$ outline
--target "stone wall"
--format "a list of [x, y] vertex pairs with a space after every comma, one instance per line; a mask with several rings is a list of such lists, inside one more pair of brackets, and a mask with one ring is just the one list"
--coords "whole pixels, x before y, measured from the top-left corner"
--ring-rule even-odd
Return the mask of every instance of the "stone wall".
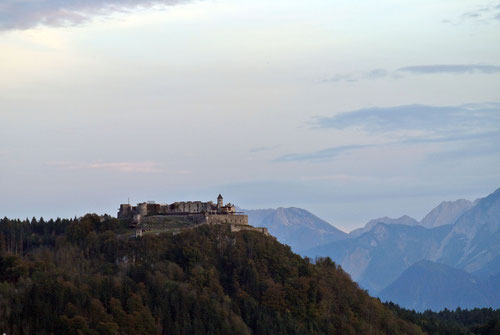
[[269, 235], [268, 229], [263, 227], [255, 227], [248, 225], [231, 224], [230, 226], [231, 232], [237, 232], [245, 230], [246, 231], [253, 231], [261, 233], [265, 235]]
[[192, 214], [188, 215], [162, 215], [146, 216], [141, 219], [141, 225], [150, 225], [169, 224], [175, 222], [184, 222], [190, 224], [200, 224], [205, 223], [205, 215], [201, 214]]
[[206, 222], [209, 224], [227, 224], [244, 225], [248, 225], [248, 216], [246, 215], [234, 215], [228, 214], [226, 215], [208, 215], [206, 218]]

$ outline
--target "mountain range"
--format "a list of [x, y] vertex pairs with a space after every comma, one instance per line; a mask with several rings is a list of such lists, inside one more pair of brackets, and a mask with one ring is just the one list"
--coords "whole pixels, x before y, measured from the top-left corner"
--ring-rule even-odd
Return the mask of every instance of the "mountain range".
[[440, 203], [437, 207], [432, 210], [424, 217], [420, 223], [423, 226], [427, 228], [432, 228], [443, 225], [452, 224], [466, 211], [473, 207], [474, 203], [468, 200], [462, 199], [454, 201], [444, 201]]
[[[493, 306], [492, 301], [478, 298], [482, 295], [491, 296], [491, 291], [500, 291], [500, 281], [494, 278], [500, 279], [500, 188], [486, 197], [473, 202], [462, 199], [454, 201], [444, 201], [426, 215], [420, 222], [406, 215], [396, 219], [385, 217], [369, 221], [365, 226], [346, 234], [305, 210], [297, 208], [285, 208], [245, 211], [249, 216], [249, 224], [266, 227], [278, 240], [291, 246], [294, 251], [308, 257], [327, 256], [343, 267], [360, 286], [383, 299], [389, 299], [406, 307], [421, 310], [428, 308], [436, 310], [443, 308], [485, 306]], [[466, 299], [468, 292], [481, 292], [476, 300]], [[421, 283], [426, 290], [415, 290], [415, 283]], [[443, 283], [447, 284], [448, 291], [440, 288]], [[463, 301], [468, 301], [472, 304], [467, 305]], [[471, 285], [474, 280], [478, 285]], [[430, 278], [441, 278], [436, 280]]]
[[237, 209], [248, 215], [250, 225], [266, 227], [272, 235], [276, 237], [280, 242], [288, 245], [296, 252], [300, 252], [324, 244], [348, 238], [349, 235], [304, 209], [294, 207], [286, 208], [281, 207], [276, 209], [249, 210], [241, 209]]

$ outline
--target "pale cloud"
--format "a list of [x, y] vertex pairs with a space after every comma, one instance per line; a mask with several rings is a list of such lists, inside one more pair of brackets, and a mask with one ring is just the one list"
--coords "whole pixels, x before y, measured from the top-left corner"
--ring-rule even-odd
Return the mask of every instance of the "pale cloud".
[[387, 70], [383, 69], [375, 69], [370, 71], [364, 76], [369, 79], [376, 79], [385, 77], [389, 74]]
[[377, 68], [379, 69], [374, 69], [367, 72], [360, 73], [356, 73], [336, 74], [327, 79], [323, 80], [323, 82], [348, 82], [352, 83], [357, 82], [361, 80], [373, 80], [382, 78], [386, 77], [390, 75], [389, 71], [385, 69]]
[[274, 146], [263, 146], [251, 148], [249, 151], [249, 153], [256, 153], [270, 151], [275, 149], [279, 146], [276, 145], [272, 145]]
[[458, 23], [470, 21], [475, 21], [486, 22], [490, 21], [494, 19], [498, 20], [500, 16], [500, 4], [491, 4], [477, 7], [466, 12], [461, 15], [457, 22]]
[[356, 82], [360, 80], [361, 79], [359, 75], [353, 74], [336, 74], [327, 79], [325, 79], [322, 81], [326, 83], [331, 82]]
[[489, 154], [498, 154], [498, 149], [490, 150], [498, 147], [497, 143], [500, 133], [500, 103], [484, 103], [482, 104], [469, 104], [458, 106], [442, 106], [410, 105], [389, 107], [367, 108], [339, 114], [331, 117], [321, 117], [314, 120], [312, 129], [323, 129], [342, 130], [352, 128], [361, 129], [371, 135], [382, 135], [386, 140], [376, 144], [372, 143], [360, 143], [348, 145], [334, 146], [308, 152], [286, 154], [276, 158], [275, 162], [307, 161], [312, 162], [326, 162], [344, 154], [367, 149], [372, 150], [384, 147], [391, 148], [430, 144], [468, 143], [470, 150], [472, 143], [479, 143], [483, 146], [487, 146], [489, 151], [483, 151]]
[[160, 163], [148, 161], [142, 162], [97, 162], [87, 163], [67, 161], [55, 161], [53, 162], [47, 162], [48, 165], [59, 169], [70, 170], [82, 169], [87, 170], [105, 170], [117, 172], [130, 173], [154, 173], [165, 172]]
[[396, 71], [400, 72], [404, 72], [418, 74], [459, 74], [474, 73], [493, 74], [500, 73], [500, 66], [492, 65], [470, 64], [459, 64], [455, 65], [445, 64], [439, 64], [435, 65], [431, 65], [409, 66], [400, 68]]
[[39, 26], [67, 26], [78, 25], [89, 21], [96, 16], [105, 16], [117, 12], [122, 12], [138, 8], [151, 7], [157, 5], [173, 5], [186, 2], [189, 0], [31, 0], [27, 1], [11, 0], [3, 0], [0, 4], [0, 30], [27, 29]]
[[351, 83], [363, 80], [373, 80], [385, 78], [399, 79], [405, 76], [412, 75], [424, 75], [447, 74], [459, 75], [462, 74], [479, 74], [494, 75], [500, 73], [500, 66], [491, 64], [432, 64], [428, 65], [417, 65], [401, 67], [395, 70], [389, 70], [381, 68], [373, 69], [368, 72], [336, 74], [322, 81], [326, 83], [331, 82], [335, 83], [340, 82], [347, 82]]
[[347, 145], [341, 146], [332, 147], [324, 149], [317, 151], [306, 153], [296, 153], [288, 154], [278, 157], [275, 161], [279, 162], [302, 161], [322, 161], [330, 159], [338, 156], [341, 154], [352, 151], [362, 149], [373, 147], [373, 145]]
[[[465, 156], [473, 156], [468, 152], [473, 152], [473, 155], [497, 155], [500, 151], [496, 143], [500, 137], [500, 131], [495, 132], [488, 132], [477, 134], [453, 136], [446, 136], [430, 137], [426, 136], [418, 137], [412, 137], [395, 141], [390, 141], [378, 144], [367, 144], [339, 146], [331, 147], [311, 152], [286, 154], [275, 159], [276, 162], [308, 161], [306, 162], [327, 162], [341, 155], [365, 149], [379, 149], [383, 147], [393, 148], [402, 146], [407, 147], [411, 145], [432, 144], [443, 144], [457, 142], [462, 142], [470, 145], [465, 149], [455, 150], [447, 152], [440, 151], [436, 153], [430, 153], [427, 157], [432, 158], [442, 156], [442, 158], [451, 157], [456, 158], [460, 155]], [[488, 148], [476, 151], [472, 150], [473, 146], [477, 147], [478, 143]]]
[[458, 106], [405, 105], [401, 106], [368, 108], [342, 113], [329, 117], [319, 117], [313, 121], [313, 125], [318, 128], [342, 129], [356, 127], [369, 132], [385, 132], [403, 130], [423, 130], [427, 132], [444, 133], [450, 132], [455, 135], [481, 131], [492, 131], [500, 129], [500, 103], [487, 103], [483, 104], [470, 104]]
[[444, 23], [451, 24], [456, 26], [462, 24], [470, 23], [474, 24], [475, 23], [484, 24], [495, 23], [495, 20], [500, 20], [500, 4], [495, 4], [491, 2], [490, 3], [486, 3], [472, 7], [458, 15], [453, 18], [449, 18], [441, 21]]

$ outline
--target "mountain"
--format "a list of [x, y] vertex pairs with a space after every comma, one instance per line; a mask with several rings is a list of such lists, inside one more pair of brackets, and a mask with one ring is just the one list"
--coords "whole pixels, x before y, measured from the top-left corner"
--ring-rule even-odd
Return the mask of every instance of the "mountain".
[[363, 228], [359, 228], [350, 232], [350, 237], [357, 237], [370, 230], [377, 224], [379, 223], [390, 224], [399, 224], [413, 226], [418, 224], [418, 222], [414, 219], [406, 215], [402, 216], [402, 217], [395, 219], [387, 217], [380, 218], [378, 219], [374, 219], [368, 222]]
[[[495, 288], [495, 278], [500, 279], [500, 188], [486, 197], [477, 200], [473, 203], [463, 200], [442, 203], [434, 209], [417, 225], [408, 225], [396, 224], [391, 221], [383, 223], [372, 220], [363, 229], [350, 233], [351, 239], [336, 241], [304, 251], [303, 254], [310, 257], [321, 256], [328, 256], [343, 267], [362, 287], [375, 294], [381, 291], [395, 281], [409, 268], [420, 261], [425, 260], [442, 264], [473, 276], [484, 285]], [[410, 304], [410, 300], [404, 300], [405, 307], [424, 306], [418, 296], [413, 296], [416, 300]], [[425, 276], [420, 276], [421, 284], [433, 288], [433, 282]], [[458, 290], [456, 299], [459, 301], [468, 295]], [[436, 268], [427, 266], [426, 272]], [[483, 286], [480, 291], [484, 293]], [[421, 266], [418, 270], [423, 271]]]
[[427, 228], [432, 228], [443, 225], [452, 224], [465, 212], [470, 209], [474, 205], [470, 200], [460, 199], [455, 201], [444, 201], [440, 203], [437, 207], [432, 210], [424, 217], [419, 224]]
[[[290, 248], [261, 233], [245, 231], [232, 233], [227, 225], [204, 225], [175, 234], [164, 233], [147, 235], [137, 238], [128, 238], [128, 224], [116, 219], [88, 215], [77, 220], [63, 220], [47, 223], [0, 219], [0, 331], [11, 335], [30, 334], [267, 334], [424, 334], [419, 327], [396, 316], [377, 299], [371, 297], [349, 278], [347, 274], [329, 259], [318, 259], [314, 264], [293, 253]], [[6, 241], [16, 246], [16, 252], [9, 251]]]
[[249, 224], [256, 226], [268, 228], [269, 232], [274, 236], [282, 243], [289, 245], [296, 253], [307, 249], [334, 241], [346, 239], [348, 235], [330, 224], [309, 212], [303, 209], [293, 207], [289, 208], [281, 208], [275, 209], [253, 210], [240, 210], [249, 216]]
[[432, 262], [425, 259], [414, 264], [402, 273], [400, 277], [379, 293], [379, 298], [383, 301], [391, 301], [409, 309], [413, 309], [417, 311], [424, 311], [428, 309], [436, 311], [442, 310], [446, 308], [452, 310], [456, 309], [457, 307], [470, 309], [480, 307], [492, 307], [496, 308], [500, 307], [500, 303], [497, 292], [500, 287], [497, 282], [496, 288], [487, 285], [469, 273], [446, 265]]
[[486, 197], [478, 200], [475, 206], [474, 206], [458, 218], [449, 234], [444, 238], [439, 249], [429, 260], [450, 265], [457, 268], [466, 270], [468, 272], [482, 272], [488, 274], [500, 272], [500, 190], [500, 188]]
[[351, 275], [363, 288], [367, 289], [372, 293], [377, 293], [399, 277], [401, 273], [413, 264], [423, 259], [427, 259], [440, 248], [442, 239], [451, 231], [452, 226], [448, 225], [429, 229], [419, 226], [410, 226], [406, 225], [377, 223], [371, 230], [358, 237], [334, 242], [304, 251], [303, 254], [312, 258], [319, 256], [329, 256]]
[[412, 226], [418, 224], [427, 228], [433, 228], [444, 225], [452, 224], [465, 212], [474, 206], [474, 203], [464, 199], [460, 199], [455, 201], [444, 201], [432, 210], [423, 218], [421, 222], [418, 222], [414, 219], [406, 215], [396, 219], [385, 217], [369, 221], [364, 227], [356, 229], [350, 232], [350, 237], [357, 237], [371, 230], [377, 223], [394, 224], [400, 224]]

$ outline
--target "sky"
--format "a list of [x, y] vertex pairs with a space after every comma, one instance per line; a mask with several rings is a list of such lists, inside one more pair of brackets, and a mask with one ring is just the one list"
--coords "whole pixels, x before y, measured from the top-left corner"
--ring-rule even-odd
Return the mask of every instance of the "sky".
[[79, 216], [89, 212], [116, 214], [120, 203], [154, 201], [164, 203], [187, 200], [213, 201], [220, 192], [227, 201], [248, 209], [286, 207], [303, 207], [347, 232], [376, 217], [409, 215], [418, 220], [443, 200], [483, 198], [500, 186], [500, 1], [461, 0], [420, 1], [316, 0], [185, 0], [2, 0], [0, 7], [0, 215], [13, 218], [40, 217], [48, 218]]

